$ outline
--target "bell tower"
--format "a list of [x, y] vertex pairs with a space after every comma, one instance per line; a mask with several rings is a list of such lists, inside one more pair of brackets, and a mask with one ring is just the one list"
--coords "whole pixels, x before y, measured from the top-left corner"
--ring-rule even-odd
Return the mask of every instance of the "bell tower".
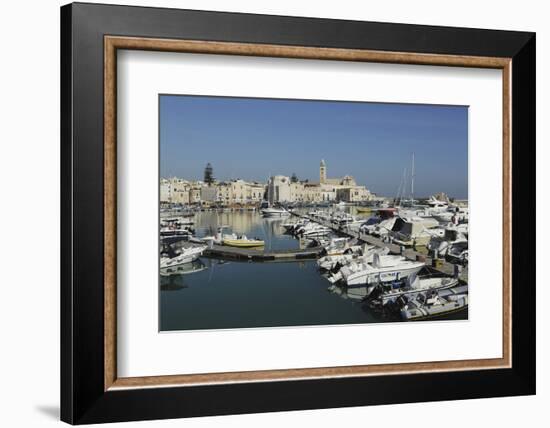
[[326, 179], [326, 165], [324, 160], [322, 159], [320, 163], [320, 184], [325, 183]]

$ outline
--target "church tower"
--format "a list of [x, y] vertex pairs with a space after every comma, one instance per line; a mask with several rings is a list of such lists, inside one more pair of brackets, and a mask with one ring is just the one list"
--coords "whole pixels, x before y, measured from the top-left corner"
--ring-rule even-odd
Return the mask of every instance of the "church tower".
[[326, 165], [324, 160], [322, 159], [320, 163], [320, 184], [325, 183], [326, 179]]

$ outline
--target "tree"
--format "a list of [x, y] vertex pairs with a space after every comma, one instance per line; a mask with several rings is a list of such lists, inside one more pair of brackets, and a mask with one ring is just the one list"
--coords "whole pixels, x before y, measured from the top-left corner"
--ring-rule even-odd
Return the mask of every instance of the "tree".
[[207, 164], [204, 171], [204, 181], [207, 185], [211, 185], [214, 181], [213, 173], [213, 169], [210, 163], [207, 163]]
[[293, 173], [291, 177], [291, 183], [297, 183], [298, 181], [298, 179], [295, 173]]

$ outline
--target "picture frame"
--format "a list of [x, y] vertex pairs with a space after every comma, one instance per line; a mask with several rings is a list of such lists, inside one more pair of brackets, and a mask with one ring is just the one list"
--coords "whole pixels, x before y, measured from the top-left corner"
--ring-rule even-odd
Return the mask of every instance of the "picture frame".
[[[292, 410], [535, 394], [535, 259], [529, 255], [535, 243], [535, 95], [535, 37], [534, 33], [304, 18], [75, 3], [61, 7], [61, 420], [76, 424]], [[117, 172], [116, 53], [119, 49], [364, 62], [452, 66], [501, 69], [503, 74], [503, 291], [503, 354], [501, 359], [296, 369], [230, 373], [119, 378], [116, 369], [117, 326], [116, 265], [116, 194]]]

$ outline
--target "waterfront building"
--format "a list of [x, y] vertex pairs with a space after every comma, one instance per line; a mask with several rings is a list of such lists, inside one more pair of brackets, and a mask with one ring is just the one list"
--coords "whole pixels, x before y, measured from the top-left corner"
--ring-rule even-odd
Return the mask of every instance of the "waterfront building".
[[243, 205], [250, 204], [255, 204], [261, 202], [264, 196], [266, 186], [264, 184], [256, 182], [249, 182], [239, 179], [225, 182], [216, 183], [217, 193], [217, 201], [226, 205], [239, 204]]
[[190, 195], [189, 193], [191, 185], [189, 181], [185, 180], [175, 177], [168, 179], [161, 179], [160, 186], [160, 201], [163, 202], [183, 204], [190, 204]]
[[353, 187], [346, 187], [337, 189], [337, 198], [339, 201], [350, 202], [360, 202], [370, 200], [370, 194], [368, 190], [362, 186], [355, 186]]
[[193, 182], [174, 177], [175, 178], [161, 178], [160, 183], [160, 199], [161, 203], [197, 204], [205, 205], [220, 204], [229, 205], [238, 204], [242, 205], [259, 203], [263, 200], [265, 195], [266, 185], [258, 182], [248, 182], [241, 179], [221, 182], [215, 182], [209, 185], [201, 181], [195, 181]]
[[262, 183], [256, 182], [248, 182], [246, 188], [247, 202], [252, 203], [258, 203], [264, 200], [265, 195], [266, 191], [266, 185]]
[[349, 175], [337, 178], [328, 178], [326, 162], [322, 160], [320, 164], [319, 175], [319, 182], [297, 181], [283, 175], [276, 175], [270, 178], [267, 185], [257, 182], [250, 182], [240, 179], [216, 182], [209, 184], [199, 181], [191, 181], [175, 177], [171, 178], [161, 178], [160, 183], [160, 203], [176, 203], [186, 205], [210, 205], [221, 204], [226, 206], [259, 204], [267, 195], [267, 199], [271, 204], [278, 203], [311, 203], [344, 201], [349, 202], [362, 202], [371, 199], [372, 195], [365, 186], [358, 185], [353, 177]]
[[268, 200], [271, 204], [276, 203], [284, 203], [305, 202], [310, 203], [339, 201], [350, 202], [362, 202], [370, 199], [371, 194], [365, 186], [359, 186], [353, 177], [348, 175], [340, 178], [327, 178], [327, 167], [325, 161], [321, 159], [319, 174], [320, 181], [318, 183], [306, 181], [293, 182], [288, 176], [278, 175], [271, 177], [268, 183]]
[[201, 188], [203, 187], [203, 183], [201, 182], [195, 182], [189, 190], [189, 204], [199, 204], [201, 201]]
[[171, 198], [171, 189], [170, 182], [169, 180], [165, 178], [161, 178], [160, 183], [160, 201], [163, 202], [169, 202]]
[[268, 183], [268, 200], [270, 204], [284, 202], [294, 202], [294, 198], [291, 191], [291, 184], [298, 184], [296, 183], [291, 183], [290, 177], [279, 175], [271, 177]]
[[231, 196], [232, 194], [231, 203], [242, 204], [246, 202], [247, 196], [247, 183], [243, 180], [238, 179], [230, 182], [231, 188]]
[[218, 200], [218, 187], [214, 184], [212, 185], [206, 185], [202, 187], [201, 188], [201, 193], [200, 197], [201, 199], [201, 203], [204, 204], [209, 205], [217, 202]]

